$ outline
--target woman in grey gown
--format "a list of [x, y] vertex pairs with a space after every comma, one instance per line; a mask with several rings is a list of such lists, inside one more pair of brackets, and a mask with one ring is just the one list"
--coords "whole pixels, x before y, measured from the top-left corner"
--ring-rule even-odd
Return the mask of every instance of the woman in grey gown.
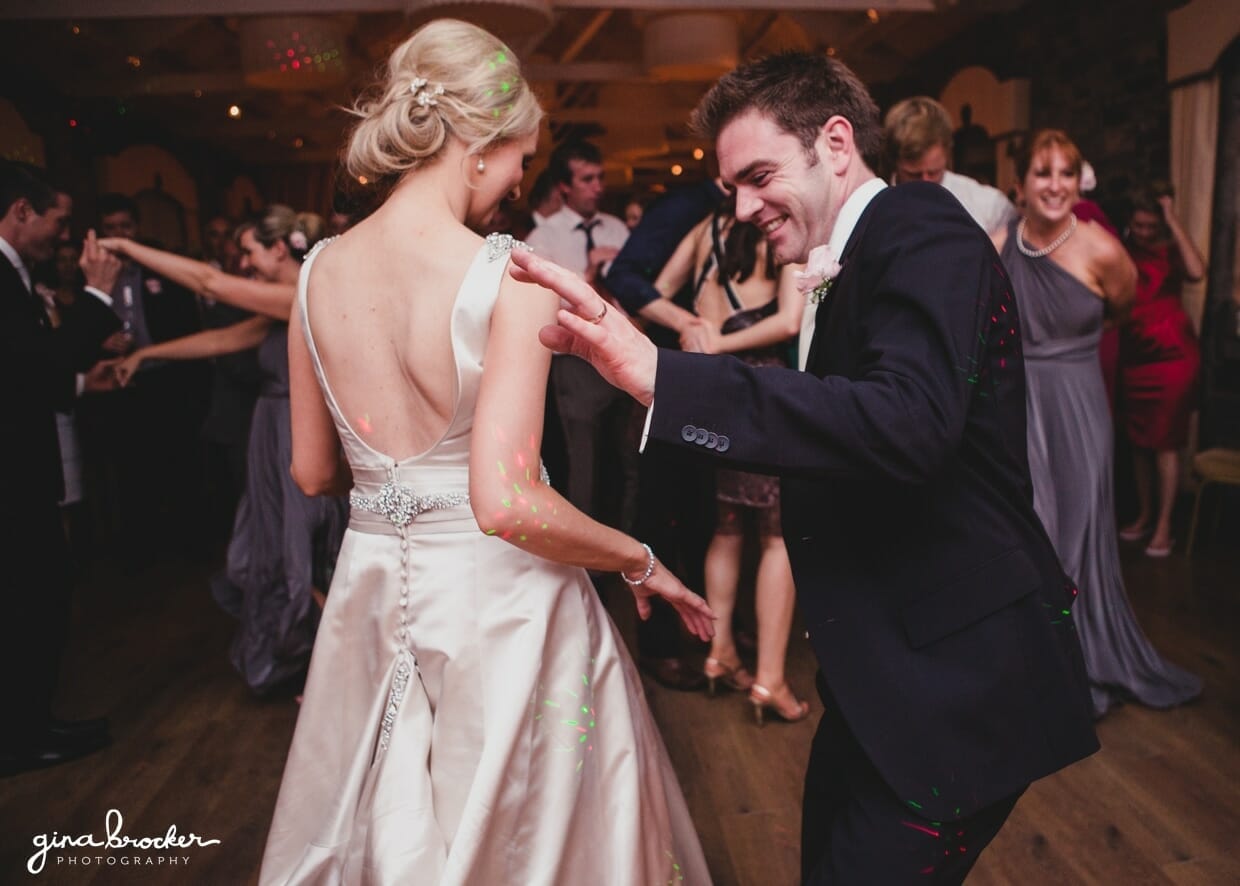
[[1122, 317], [1134, 297], [1136, 272], [1121, 243], [1098, 225], [1078, 222], [1071, 209], [1079, 198], [1080, 152], [1063, 131], [1045, 130], [1033, 135], [1018, 161], [1019, 186], [1026, 205], [1025, 217], [997, 235], [996, 245], [1009, 272], [1018, 306], [1027, 380], [1028, 454], [1036, 508], [1066, 570], [1077, 582], [1081, 598], [1073, 610], [1088, 671], [1096, 716], [1101, 716], [1116, 703], [1130, 698], [1152, 707], [1166, 708], [1191, 700], [1202, 691], [1199, 678], [1161, 659], [1136, 622], [1125, 592], [1118, 553], [1112, 490], [1112, 423], [1097, 353], [1105, 317]]
[[326, 228], [321, 217], [274, 204], [256, 222], [240, 227], [237, 237], [243, 255], [242, 268], [253, 273], [255, 280], [228, 274], [207, 264], [120, 238], [100, 243], [203, 295], [261, 313], [232, 325], [138, 349], [115, 367], [118, 378], [126, 384], [144, 361], [155, 359], [201, 359], [256, 348], [261, 380], [248, 443], [245, 488], [237, 508], [224, 571], [211, 581], [216, 602], [239, 622], [229, 655], [233, 664], [252, 691], [264, 693], [301, 676], [308, 665], [319, 619], [314, 593], [327, 588], [347, 521], [347, 502], [341, 497], [311, 498], [299, 491], [288, 472], [292, 451], [290, 423], [287, 319], [291, 310], [302, 260]]

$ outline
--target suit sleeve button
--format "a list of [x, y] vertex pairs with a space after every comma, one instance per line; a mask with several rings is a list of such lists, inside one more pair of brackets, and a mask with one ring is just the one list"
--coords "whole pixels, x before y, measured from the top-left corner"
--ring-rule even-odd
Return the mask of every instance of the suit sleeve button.
[[705, 444], [704, 444], [707, 449], [715, 449], [718, 444], [719, 436], [715, 433], [711, 431]]
[[716, 449], [717, 452], [722, 453], [726, 452], [730, 447], [730, 439], [728, 436], [720, 434], [718, 438]]
[[686, 442], [693, 442], [697, 432], [697, 427], [688, 424], [683, 426], [681, 432], [682, 439]]
[[710, 435], [711, 432], [704, 428], [697, 428], [695, 438], [695, 442], [699, 445], [705, 444]]

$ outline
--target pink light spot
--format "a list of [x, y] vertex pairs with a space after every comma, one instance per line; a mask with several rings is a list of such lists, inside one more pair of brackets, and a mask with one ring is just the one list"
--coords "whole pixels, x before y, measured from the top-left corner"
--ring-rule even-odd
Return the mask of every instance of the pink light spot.
[[294, 50], [290, 48], [286, 52], [287, 58], [294, 58], [296, 54]]
[[937, 838], [940, 837], [940, 833], [930, 828], [912, 822], [902, 821], [901, 824], [906, 827], [917, 830], [929, 835]]

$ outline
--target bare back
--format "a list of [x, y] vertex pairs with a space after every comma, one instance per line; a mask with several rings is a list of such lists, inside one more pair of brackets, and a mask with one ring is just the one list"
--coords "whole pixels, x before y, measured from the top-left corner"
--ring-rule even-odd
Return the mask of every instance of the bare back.
[[451, 330], [453, 309], [468, 271], [483, 245], [482, 239], [463, 228], [434, 231], [386, 231], [384, 219], [371, 217], [334, 242], [315, 263], [307, 283], [307, 314], [324, 376], [346, 424], [367, 446], [398, 461], [423, 454], [444, 436], [452, 421], [459, 393]]

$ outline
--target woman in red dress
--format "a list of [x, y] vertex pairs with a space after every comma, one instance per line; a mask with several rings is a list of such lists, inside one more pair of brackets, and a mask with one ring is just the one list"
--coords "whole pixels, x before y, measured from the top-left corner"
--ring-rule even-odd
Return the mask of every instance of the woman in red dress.
[[[1121, 331], [1119, 408], [1122, 422], [1134, 448], [1135, 476], [1140, 511], [1136, 520], [1119, 533], [1124, 540], [1136, 541], [1153, 531], [1145, 553], [1156, 558], [1168, 555], [1174, 546], [1169, 523], [1179, 475], [1178, 452], [1186, 443], [1190, 415], [1195, 403], [1200, 356], [1196, 337], [1181, 302], [1182, 283], [1200, 281], [1206, 272], [1203, 259], [1176, 217], [1169, 187], [1153, 187], [1135, 195], [1125, 243], [1138, 270], [1137, 292], [1129, 323]], [[1155, 514], [1152, 478], [1156, 464], [1158, 483], [1158, 508]]]

